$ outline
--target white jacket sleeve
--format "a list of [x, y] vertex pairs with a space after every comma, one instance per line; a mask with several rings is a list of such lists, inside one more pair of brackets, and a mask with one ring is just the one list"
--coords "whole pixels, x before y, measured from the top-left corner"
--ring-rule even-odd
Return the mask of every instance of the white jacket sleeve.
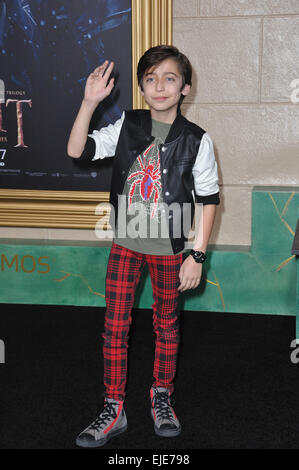
[[123, 112], [121, 118], [117, 120], [114, 124], [110, 124], [106, 127], [102, 128], [99, 130], [94, 130], [92, 134], [88, 134], [88, 136], [94, 139], [96, 148], [94, 156], [91, 161], [93, 161], [107, 157], [114, 157], [116, 148], [122, 125], [125, 117], [125, 112]]
[[201, 196], [208, 196], [219, 192], [218, 179], [218, 172], [217, 163], [215, 158], [212, 139], [210, 137], [206, 132], [202, 138], [196, 160], [192, 170], [194, 181], [195, 191], [196, 195]]

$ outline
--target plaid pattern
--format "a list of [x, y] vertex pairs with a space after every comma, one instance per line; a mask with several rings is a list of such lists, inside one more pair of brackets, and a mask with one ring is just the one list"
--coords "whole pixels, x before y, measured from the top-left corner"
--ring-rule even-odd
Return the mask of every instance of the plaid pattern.
[[127, 344], [130, 325], [132, 320], [131, 315], [135, 292], [143, 267], [147, 263], [152, 282], [154, 302], [153, 307], [153, 324], [156, 335], [154, 368], [153, 375], [155, 380], [152, 386], [166, 388], [172, 393], [174, 388], [173, 383], [176, 370], [176, 362], [179, 343], [179, 293], [177, 289], [179, 285], [179, 272], [183, 259], [183, 254], [168, 256], [143, 254], [118, 245], [113, 242], [108, 262], [106, 281], [106, 300], [105, 329], [102, 335], [104, 339], [103, 351], [104, 359], [104, 376], [105, 396], [119, 400], [124, 400], [127, 376]]

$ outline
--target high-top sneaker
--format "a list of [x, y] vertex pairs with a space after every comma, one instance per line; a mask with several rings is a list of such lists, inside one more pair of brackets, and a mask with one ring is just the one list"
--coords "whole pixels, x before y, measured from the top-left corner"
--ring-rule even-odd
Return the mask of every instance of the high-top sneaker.
[[76, 444], [81, 447], [86, 447], [91, 448], [100, 447], [107, 443], [111, 438], [127, 430], [127, 420], [124, 408], [123, 407], [123, 401], [116, 400], [108, 398], [105, 398], [103, 411], [99, 415], [84, 431], [80, 433], [76, 440]]
[[157, 435], [165, 437], [171, 437], [179, 435], [181, 432], [181, 427], [178, 419], [172, 407], [172, 403], [169, 390], [161, 387], [155, 388], [152, 387], [150, 392], [151, 402], [151, 415], [154, 421], [154, 430]]

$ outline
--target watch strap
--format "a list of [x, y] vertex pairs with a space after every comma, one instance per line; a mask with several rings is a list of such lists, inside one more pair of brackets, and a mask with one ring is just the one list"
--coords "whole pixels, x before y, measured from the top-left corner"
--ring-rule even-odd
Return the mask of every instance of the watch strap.
[[191, 249], [190, 253], [191, 255], [197, 263], [203, 263], [206, 259], [206, 254], [201, 251], [196, 251], [192, 249]]

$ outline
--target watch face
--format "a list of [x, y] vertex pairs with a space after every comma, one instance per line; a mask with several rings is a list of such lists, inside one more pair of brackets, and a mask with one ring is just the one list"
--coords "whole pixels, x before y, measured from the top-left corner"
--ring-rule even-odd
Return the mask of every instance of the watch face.
[[204, 263], [203, 262], [205, 261], [206, 257], [206, 256], [203, 252], [191, 250], [193, 251], [191, 253], [196, 262]]

